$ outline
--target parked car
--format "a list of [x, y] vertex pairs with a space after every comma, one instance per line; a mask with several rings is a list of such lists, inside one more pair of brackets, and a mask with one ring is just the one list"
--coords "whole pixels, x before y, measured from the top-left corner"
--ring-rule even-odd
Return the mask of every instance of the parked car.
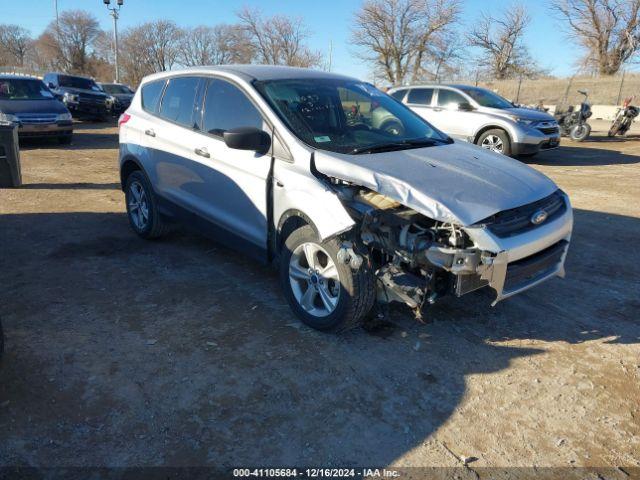
[[[341, 75], [288, 67], [239, 65], [195, 68], [152, 75], [144, 79], [129, 109], [120, 118], [120, 172], [130, 226], [139, 236], [149, 239], [163, 235], [175, 221], [195, 228], [262, 261], [277, 264], [283, 291], [293, 311], [311, 328], [339, 331], [360, 324], [376, 302], [403, 301], [419, 315], [423, 307], [446, 295], [460, 296], [486, 286], [495, 289], [497, 302], [564, 273], [564, 261], [572, 230], [572, 210], [567, 195], [541, 173], [517, 161], [449, 138], [402, 104], [367, 83]], [[399, 127], [386, 130], [375, 118], [377, 110], [394, 119]]]
[[18, 124], [18, 133], [20, 138], [33, 137], [50, 137], [57, 138], [60, 143], [67, 144], [71, 142], [73, 131], [72, 116], [63, 103], [59, 101], [40, 79], [32, 77], [9, 75], [0, 75], [0, 121]]
[[128, 86], [118, 83], [99, 83], [100, 88], [109, 96], [109, 100], [108, 105], [110, 114], [117, 116], [122, 113], [130, 106], [134, 93]]
[[525, 108], [518, 108], [513, 104], [492, 91], [483, 88], [463, 85], [445, 85], [437, 84], [394, 88], [388, 92], [391, 96], [405, 104], [434, 126], [453, 137], [470, 142], [497, 153], [513, 156], [532, 156], [543, 150], [558, 148], [560, 141], [560, 134], [557, 121], [550, 115], [542, 111]]
[[102, 91], [93, 79], [85, 77], [58, 73], [47, 73], [44, 77], [44, 82], [57, 97], [64, 102], [74, 118], [92, 120], [105, 121], [109, 114], [108, 95]]

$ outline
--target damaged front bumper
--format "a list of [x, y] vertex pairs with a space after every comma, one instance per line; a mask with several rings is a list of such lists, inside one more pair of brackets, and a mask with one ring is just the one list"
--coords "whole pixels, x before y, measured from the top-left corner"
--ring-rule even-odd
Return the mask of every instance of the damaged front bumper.
[[[451, 274], [454, 281], [450, 291], [458, 297], [488, 285], [497, 293], [493, 305], [502, 300], [522, 292], [556, 276], [564, 277], [564, 265], [573, 226], [573, 216], [568, 197], [563, 194], [566, 208], [563, 214], [546, 223], [524, 233], [506, 238], [500, 238], [484, 226], [467, 227], [463, 229], [473, 241], [474, 247], [465, 249], [433, 245], [424, 250], [423, 254], [429, 263]], [[425, 300], [431, 303], [432, 299], [426, 296], [430, 290], [428, 285], [419, 292], [402, 285], [407, 282], [406, 272], [394, 272], [388, 269], [379, 274], [384, 291], [377, 297], [384, 301], [392, 296], [414, 308], [421, 306]]]

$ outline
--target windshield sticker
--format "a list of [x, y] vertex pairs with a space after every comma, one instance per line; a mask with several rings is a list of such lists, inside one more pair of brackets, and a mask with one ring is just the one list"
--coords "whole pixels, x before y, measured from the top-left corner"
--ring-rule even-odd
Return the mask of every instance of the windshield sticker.
[[330, 142], [331, 140], [329, 136], [314, 136], [314, 138], [315, 142], [319, 143]]
[[363, 83], [359, 83], [361, 84], [356, 84], [356, 86], [367, 94], [374, 97], [378, 97], [383, 96], [383, 93], [371, 85], [369, 84]]

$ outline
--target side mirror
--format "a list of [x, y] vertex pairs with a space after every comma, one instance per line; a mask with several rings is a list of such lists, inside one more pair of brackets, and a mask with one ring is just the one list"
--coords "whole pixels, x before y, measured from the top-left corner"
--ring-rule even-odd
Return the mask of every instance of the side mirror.
[[466, 102], [460, 102], [458, 105], [458, 109], [461, 111], [473, 111], [474, 109], [474, 108], [470, 103]]
[[268, 133], [254, 127], [240, 127], [223, 132], [223, 138], [226, 145], [230, 148], [242, 150], [249, 150], [264, 154], [268, 152], [271, 145], [271, 138]]
[[49, 89], [55, 89], [55, 85], [51, 82], [50, 81], [47, 85]]

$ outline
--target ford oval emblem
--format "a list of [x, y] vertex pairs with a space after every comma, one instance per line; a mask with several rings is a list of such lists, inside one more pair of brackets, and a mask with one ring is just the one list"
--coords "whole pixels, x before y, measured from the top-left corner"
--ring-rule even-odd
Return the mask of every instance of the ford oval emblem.
[[531, 217], [530, 220], [532, 224], [537, 225], [541, 224], [542, 223], [546, 220], [548, 216], [547, 212], [543, 210], [538, 210], [540, 211], [536, 211]]

